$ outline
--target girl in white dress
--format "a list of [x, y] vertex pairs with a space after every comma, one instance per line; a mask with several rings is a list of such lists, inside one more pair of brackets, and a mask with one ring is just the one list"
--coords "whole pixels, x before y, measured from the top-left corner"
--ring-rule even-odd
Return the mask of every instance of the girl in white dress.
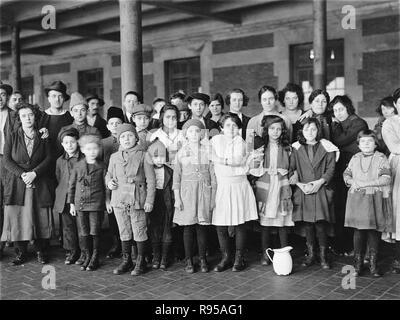
[[211, 139], [212, 155], [217, 183], [216, 198], [216, 203], [212, 218], [212, 224], [216, 226], [219, 243], [222, 253], [222, 259], [214, 270], [218, 272], [222, 271], [231, 266], [232, 261], [229, 238], [228, 227], [234, 227], [235, 231], [236, 250], [235, 259], [232, 271], [240, 271], [245, 268], [244, 257], [243, 257], [246, 235], [245, 222], [258, 219], [256, 203], [255, 197], [252, 189], [247, 179], [248, 167], [246, 144], [239, 133], [242, 125], [240, 120], [237, 115], [231, 114], [226, 114], [221, 118], [222, 130], [223, 134], [215, 136]]

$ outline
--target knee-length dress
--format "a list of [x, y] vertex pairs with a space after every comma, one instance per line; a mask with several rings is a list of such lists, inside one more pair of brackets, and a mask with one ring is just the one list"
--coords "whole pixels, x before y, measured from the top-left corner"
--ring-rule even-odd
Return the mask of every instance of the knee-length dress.
[[173, 174], [173, 190], [179, 190], [183, 206], [183, 210], [176, 208], [174, 213], [173, 222], [179, 225], [195, 225], [193, 224], [207, 225], [211, 224], [213, 194], [216, 188], [216, 182], [213, 165], [210, 160], [208, 148], [201, 144], [197, 150], [192, 150], [188, 145], [184, 145], [178, 152], [176, 156], [176, 161]]
[[393, 232], [388, 234], [383, 234], [382, 238], [387, 241], [394, 240], [400, 241], [400, 115], [397, 115], [385, 120], [382, 126], [382, 136], [385, 143], [391, 153], [389, 157], [389, 161], [391, 169], [392, 177], [392, 189], [393, 211]]
[[292, 217], [293, 205], [291, 199], [292, 194], [288, 179], [289, 161], [289, 150], [286, 150], [276, 143], [269, 143], [265, 150], [264, 162], [260, 164], [260, 167], [250, 170], [250, 174], [254, 176], [259, 177], [255, 184], [256, 186], [256, 192], [255, 192], [259, 216], [259, 221], [261, 226], [274, 226], [278, 227], [291, 226], [295, 226]]
[[[302, 145], [298, 142], [293, 144], [293, 151], [290, 160], [290, 177], [295, 170], [297, 172], [299, 183], [295, 186], [293, 196], [293, 222], [309, 222], [314, 223], [318, 221], [325, 221], [329, 223], [334, 223], [335, 221], [333, 202], [333, 191], [330, 185], [335, 169], [335, 161], [339, 152], [337, 148], [332, 143], [323, 139], [315, 145], [313, 149], [314, 154], [312, 160], [310, 160], [309, 152], [306, 145]], [[305, 194], [302, 190], [300, 186], [322, 178], [327, 182], [315, 193], [311, 194]]]
[[371, 156], [369, 168], [362, 168], [361, 160], [365, 157], [361, 152], [353, 156], [343, 175], [346, 185], [351, 178], [360, 181], [378, 181], [379, 177], [385, 177], [379, 185], [377, 182], [375, 186], [356, 189], [351, 186], [348, 192], [346, 207], [345, 220], [344, 226], [359, 229], [365, 229], [376, 230], [382, 232], [391, 232], [392, 216], [392, 203], [390, 185], [390, 168], [389, 163], [384, 153], [376, 152]]
[[[214, 168], [217, 182], [216, 199], [216, 203], [212, 219], [212, 224], [218, 226], [236, 226], [252, 220], [258, 220], [256, 201], [253, 191], [247, 178], [247, 174], [248, 168], [244, 165], [236, 167], [221, 164], [214, 162]], [[244, 163], [246, 159], [246, 143], [239, 135], [230, 140], [222, 134], [213, 137], [211, 140], [211, 146], [216, 155], [220, 158], [235, 160], [236, 163], [242, 159]]]

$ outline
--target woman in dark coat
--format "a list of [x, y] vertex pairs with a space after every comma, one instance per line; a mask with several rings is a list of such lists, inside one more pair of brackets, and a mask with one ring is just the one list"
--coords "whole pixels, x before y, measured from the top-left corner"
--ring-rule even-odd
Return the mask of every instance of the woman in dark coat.
[[25, 261], [28, 241], [35, 240], [35, 244], [38, 260], [42, 264], [46, 263], [46, 256], [45, 251], [52, 232], [52, 223], [51, 208], [53, 204], [47, 176], [49, 163], [51, 162], [50, 147], [47, 139], [42, 139], [40, 134], [35, 127], [35, 117], [38, 111], [35, 106], [25, 103], [19, 103], [16, 108], [22, 126], [7, 136], [4, 151], [4, 164], [5, 168], [4, 177], [4, 194], [5, 216], [2, 236], [2, 240], [14, 242], [17, 253], [17, 256], [13, 262], [14, 266], [21, 264]]
[[343, 173], [347, 167], [350, 160], [356, 153], [360, 152], [357, 142], [357, 136], [360, 131], [368, 129], [368, 124], [361, 118], [355, 114], [355, 109], [351, 100], [346, 94], [342, 96], [338, 95], [332, 101], [329, 106], [329, 110], [334, 116], [332, 119], [332, 132], [331, 141], [340, 149], [340, 157], [336, 167], [334, 179], [335, 189], [335, 208], [336, 224], [335, 228], [336, 238], [334, 249], [339, 254], [343, 253], [350, 254], [353, 248], [353, 240], [352, 230], [344, 227], [345, 209], [346, 205], [348, 188], [346, 186], [343, 179]]

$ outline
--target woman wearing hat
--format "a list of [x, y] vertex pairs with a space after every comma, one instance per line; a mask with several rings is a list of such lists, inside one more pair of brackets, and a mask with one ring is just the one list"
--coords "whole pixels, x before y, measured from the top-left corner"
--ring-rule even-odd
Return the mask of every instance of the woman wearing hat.
[[101, 117], [99, 113], [100, 109], [104, 106], [105, 103], [103, 99], [101, 98], [96, 94], [87, 97], [86, 100], [88, 106], [87, 121], [88, 125], [92, 126], [98, 129], [100, 133], [102, 138], [105, 138], [109, 136], [109, 132], [107, 128], [107, 124], [106, 120]]
[[52, 233], [52, 225], [51, 208], [53, 204], [48, 177], [48, 167], [51, 160], [50, 146], [48, 140], [40, 138], [40, 134], [35, 127], [35, 117], [38, 111], [35, 106], [25, 103], [17, 104], [17, 112], [22, 125], [18, 130], [7, 135], [4, 151], [4, 164], [5, 168], [4, 177], [4, 193], [5, 217], [2, 236], [2, 240], [15, 242], [17, 257], [12, 263], [17, 266], [25, 261], [27, 242], [34, 239], [39, 263], [46, 264], [46, 249]]

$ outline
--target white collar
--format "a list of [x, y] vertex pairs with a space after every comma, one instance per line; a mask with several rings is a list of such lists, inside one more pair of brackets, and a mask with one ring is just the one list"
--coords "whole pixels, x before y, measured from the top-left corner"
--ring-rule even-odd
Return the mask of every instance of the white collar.
[[63, 115], [68, 111], [64, 109], [63, 109], [61, 113], [57, 114], [56, 114], [51, 111], [51, 107], [50, 107], [44, 111], [49, 115]]

